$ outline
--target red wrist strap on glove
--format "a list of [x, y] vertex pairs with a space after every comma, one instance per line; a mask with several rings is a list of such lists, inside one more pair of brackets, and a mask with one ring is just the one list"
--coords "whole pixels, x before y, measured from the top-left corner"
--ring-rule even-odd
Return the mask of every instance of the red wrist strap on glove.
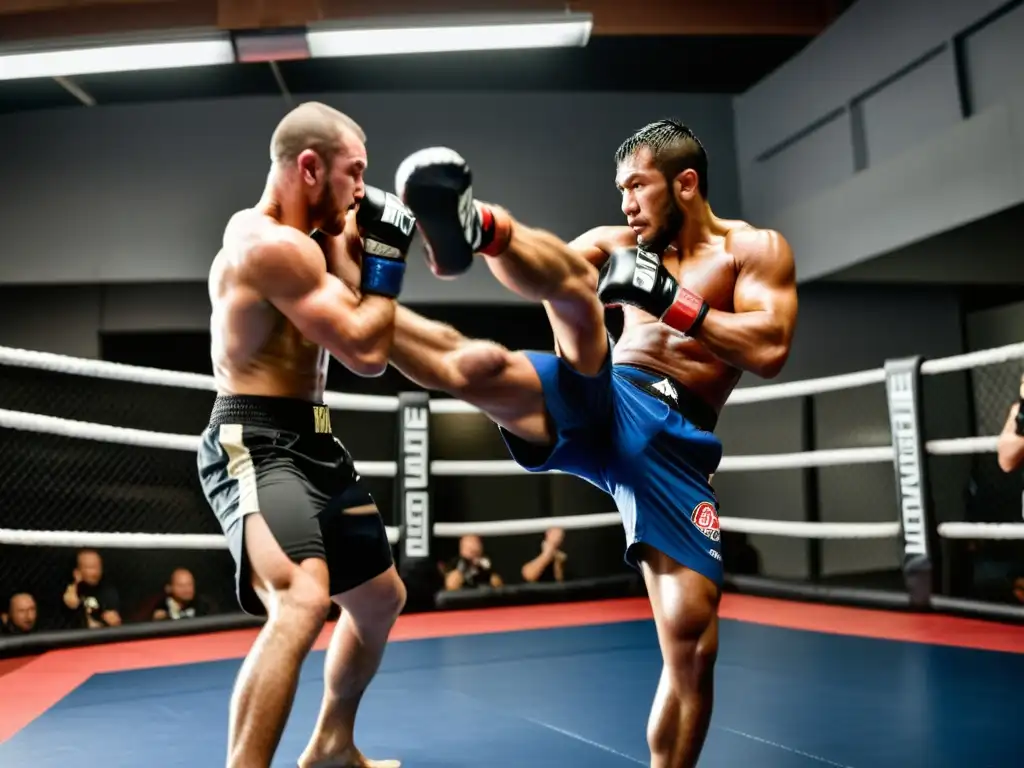
[[478, 210], [480, 215], [481, 228], [485, 239], [478, 253], [488, 256], [498, 256], [508, 249], [512, 233], [512, 225], [510, 216], [502, 209], [483, 204], [477, 203]]
[[700, 296], [680, 286], [677, 291], [676, 298], [662, 316], [661, 321], [675, 329], [691, 335], [700, 327], [709, 309], [707, 302]]

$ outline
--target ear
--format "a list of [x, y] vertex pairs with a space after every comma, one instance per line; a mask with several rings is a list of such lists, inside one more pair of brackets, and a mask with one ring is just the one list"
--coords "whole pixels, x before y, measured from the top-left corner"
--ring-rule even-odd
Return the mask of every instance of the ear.
[[695, 198], [699, 193], [699, 181], [697, 172], [692, 169], [686, 169], [675, 176], [674, 185], [674, 191], [682, 201], [689, 201]]
[[306, 149], [299, 154], [296, 160], [299, 171], [301, 182], [306, 185], [312, 186], [316, 186], [324, 172], [324, 168], [320, 157], [313, 149]]

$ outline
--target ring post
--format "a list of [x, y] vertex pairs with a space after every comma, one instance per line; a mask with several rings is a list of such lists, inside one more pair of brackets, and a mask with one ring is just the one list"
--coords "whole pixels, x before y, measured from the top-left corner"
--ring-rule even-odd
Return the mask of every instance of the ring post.
[[398, 398], [398, 455], [395, 498], [401, 509], [401, 534], [399, 542], [399, 570], [408, 591], [407, 607], [413, 611], [433, 606], [436, 569], [433, 565], [433, 520], [430, 487], [430, 422], [429, 395], [425, 392], [402, 392]]
[[903, 543], [902, 571], [912, 606], [916, 608], [929, 608], [933, 586], [933, 561], [935, 554], [935, 529], [931, 522], [930, 486], [928, 481], [927, 460], [922, 432], [920, 356], [886, 361], [884, 368], [886, 377], [886, 393], [894, 453], [895, 482]]

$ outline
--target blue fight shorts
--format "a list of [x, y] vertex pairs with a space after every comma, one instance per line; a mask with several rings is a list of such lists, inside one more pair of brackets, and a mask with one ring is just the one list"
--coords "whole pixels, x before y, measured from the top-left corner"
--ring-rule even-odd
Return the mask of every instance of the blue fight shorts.
[[722, 458], [722, 444], [713, 433], [717, 415], [712, 408], [673, 380], [628, 365], [613, 365], [609, 360], [596, 376], [581, 375], [555, 354], [526, 352], [541, 381], [546, 408], [555, 440], [551, 445], [530, 444], [501, 428], [502, 436], [514, 460], [528, 472], [558, 471], [580, 477], [614, 497], [621, 516], [626, 536], [625, 562], [640, 571], [636, 545], [646, 544], [721, 586], [723, 575], [717, 500], [710, 481]]

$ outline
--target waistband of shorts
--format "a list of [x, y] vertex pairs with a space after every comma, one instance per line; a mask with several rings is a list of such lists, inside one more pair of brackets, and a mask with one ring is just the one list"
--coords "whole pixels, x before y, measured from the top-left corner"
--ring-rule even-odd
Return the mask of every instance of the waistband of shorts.
[[[657, 372], [631, 364], [616, 364], [615, 369], [621, 375], [644, 392], [662, 401], [699, 429], [712, 433], [717, 426], [718, 414], [713, 407], [690, 389], [673, 378]], [[667, 382], [671, 386], [662, 388], [675, 391], [676, 398], [656, 386], [662, 382]]]
[[208, 427], [214, 428], [224, 424], [234, 424], [293, 432], [301, 435], [322, 434], [331, 434], [330, 410], [325, 404], [299, 399], [282, 397], [243, 395], [218, 395], [213, 404]]

